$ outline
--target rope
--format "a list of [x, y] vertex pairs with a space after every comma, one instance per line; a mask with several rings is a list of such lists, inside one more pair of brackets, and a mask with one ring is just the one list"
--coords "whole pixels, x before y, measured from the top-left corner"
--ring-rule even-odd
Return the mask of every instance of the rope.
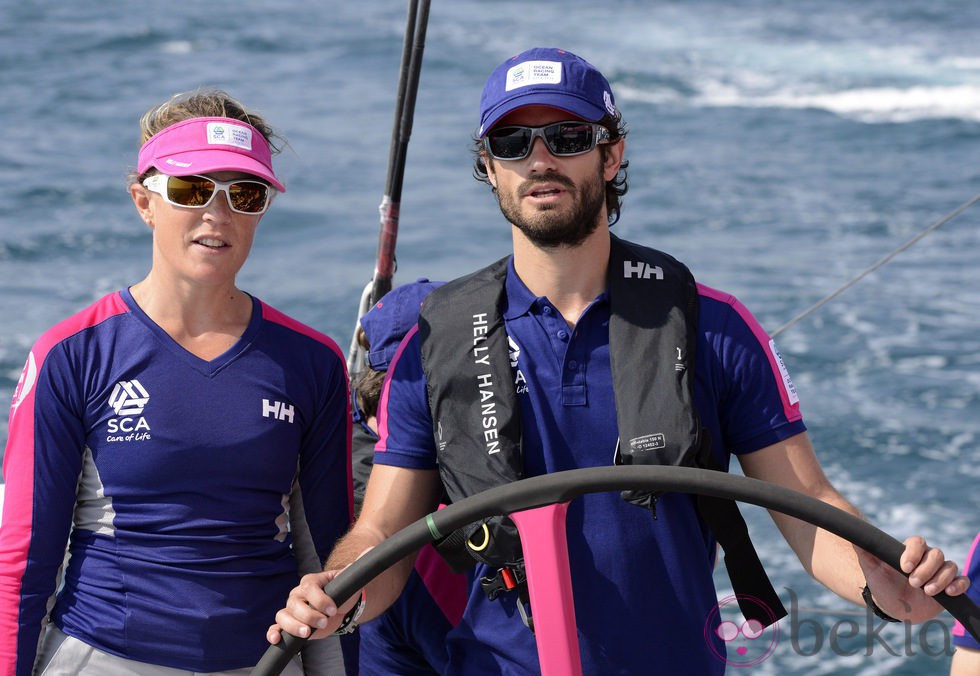
[[923, 230], [914, 237], [885, 256], [877, 262], [816, 303], [806, 310], [799, 314], [769, 335], [774, 338], [842, 293], [868, 275], [883, 266], [900, 253], [906, 250], [930, 233], [958, 216], [980, 200], [980, 193], [970, 200]]

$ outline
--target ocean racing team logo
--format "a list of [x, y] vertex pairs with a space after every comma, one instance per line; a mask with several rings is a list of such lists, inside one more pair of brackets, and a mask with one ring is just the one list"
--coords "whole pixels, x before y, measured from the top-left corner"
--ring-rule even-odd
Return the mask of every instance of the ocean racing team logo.
[[109, 398], [108, 403], [117, 416], [108, 420], [108, 431], [107, 442], [132, 441], [142, 441], [150, 439], [150, 426], [143, 414], [150, 397], [149, 393], [137, 379], [126, 381], [120, 381], [115, 385]]
[[242, 125], [237, 125], [221, 122], [209, 122], [207, 125], [207, 143], [214, 145], [225, 145], [238, 147], [247, 150], [252, 150], [252, 133], [250, 128]]

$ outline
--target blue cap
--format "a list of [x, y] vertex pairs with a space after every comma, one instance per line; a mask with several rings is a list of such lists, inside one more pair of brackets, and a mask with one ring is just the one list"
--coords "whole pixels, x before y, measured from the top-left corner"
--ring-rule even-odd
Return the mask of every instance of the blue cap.
[[583, 120], [597, 122], [607, 115], [616, 116], [617, 112], [613, 95], [608, 81], [596, 68], [583, 59], [569, 52], [554, 48], [533, 48], [509, 59], [496, 68], [487, 80], [481, 98], [481, 116], [479, 136], [483, 137], [503, 116], [518, 108], [531, 105], [545, 105], [564, 110]]
[[396, 287], [383, 296], [373, 307], [359, 319], [370, 346], [368, 357], [368, 364], [373, 370], [383, 371], [387, 369], [403, 337], [417, 322], [423, 299], [434, 289], [440, 286], [445, 282], [431, 282], [426, 278], [420, 278], [415, 282]]

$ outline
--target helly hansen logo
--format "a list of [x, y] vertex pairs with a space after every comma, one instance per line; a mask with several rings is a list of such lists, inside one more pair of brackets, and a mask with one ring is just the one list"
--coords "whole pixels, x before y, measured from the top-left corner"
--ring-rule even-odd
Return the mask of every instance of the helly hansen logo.
[[663, 269], [659, 266], [655, 267], [643, 262], [624, 261], [624, 278], [628, 279], [632, 278], [647, 279], [654, 277], [659, 280], [663, 280]]
[[115, 386], [109, 398], [109, 403], [118, 416], [142, 415], [150, 395], [137, 379], [128, 381], [119, 381]]
[[263, 398], [263, 417], [276, 419], [282, 421], [288, 421], [291, 425], [294, 421], [294, 415], [295, 411], [293, 405], [277, 401], [270, 401]]

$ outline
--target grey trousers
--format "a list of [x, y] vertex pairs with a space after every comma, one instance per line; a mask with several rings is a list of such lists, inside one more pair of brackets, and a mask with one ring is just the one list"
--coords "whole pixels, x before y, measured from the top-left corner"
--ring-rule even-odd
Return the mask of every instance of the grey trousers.
[[[53, 624], [49, 624], [46, 628], [40, 647], [33, 674], [40, 676], [205, 676], [201, 673], [154, 665], [127, 659], [101, 651], [75, 638], [65, 634]], [[296, 656], [283, 672], [283, 676], [305, 676], [299, 656]], [[207, 676], [249, 676], [250, 668], [218, 672], [210, 672]]]

